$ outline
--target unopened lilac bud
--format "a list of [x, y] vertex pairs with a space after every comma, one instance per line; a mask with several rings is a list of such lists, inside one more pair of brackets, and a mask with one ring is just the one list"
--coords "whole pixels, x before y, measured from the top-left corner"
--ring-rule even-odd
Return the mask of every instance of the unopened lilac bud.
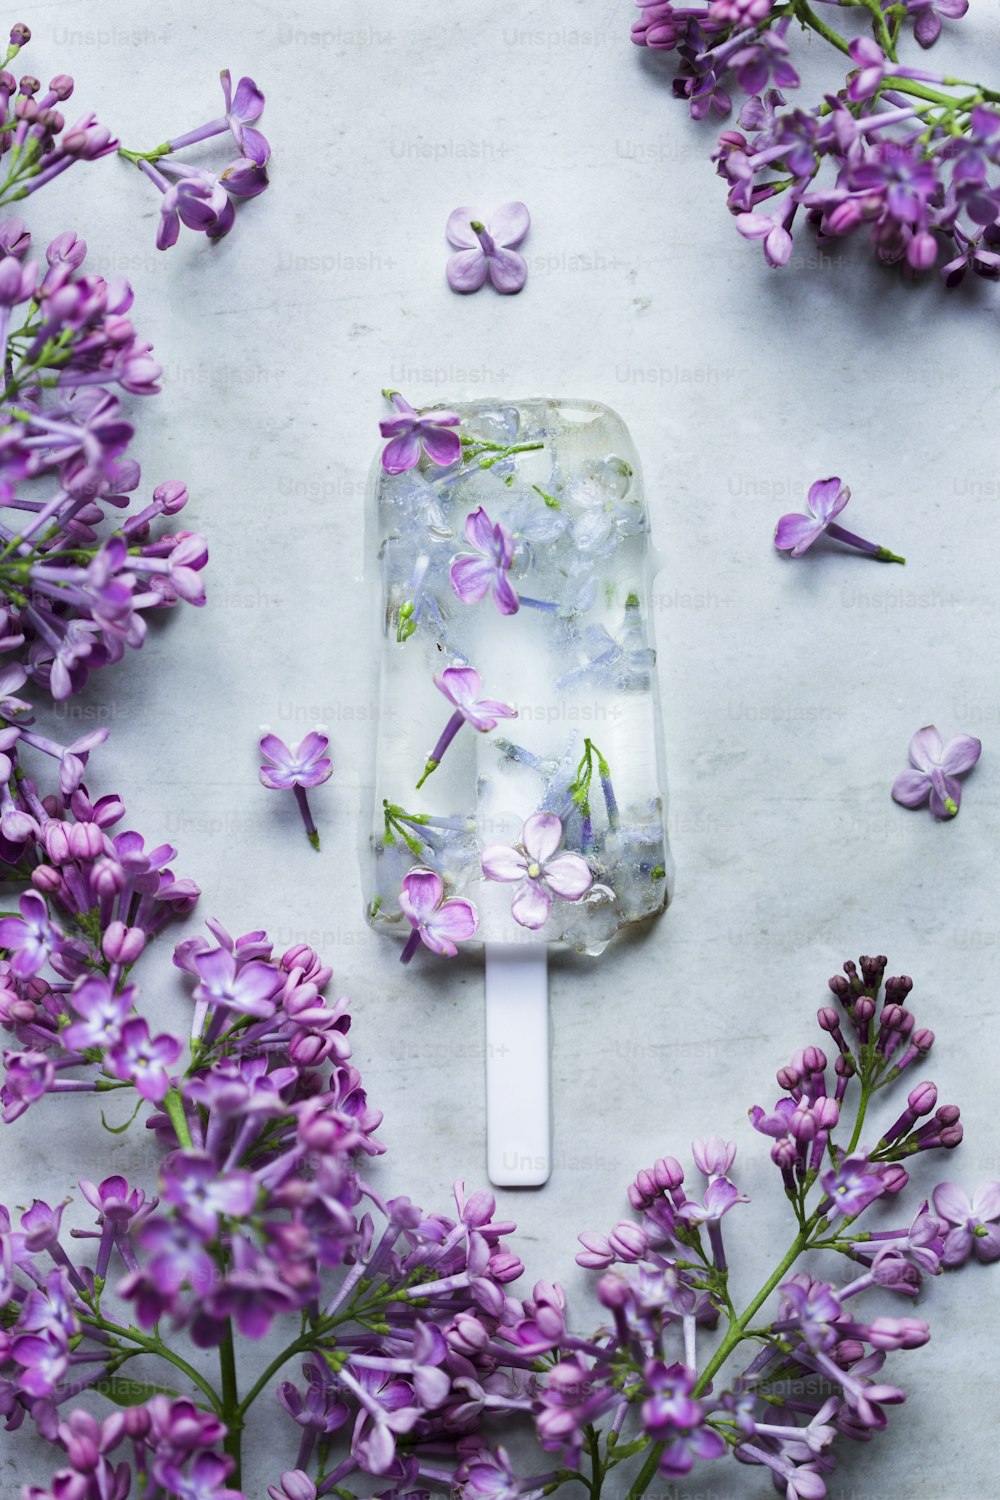
[[73, 857], [80, 860], [93, 860], [105, 850], [105, 839], [101, 829], [91, 822], [66, 825], [70, 852]]
[[28, 99], [37, 94], [41, 87], [40, 80], [32, 75], [25, 74], [18, 81], [18, 87], [20, 95], [24, 98]]
[[888, 1254], [875, 1262], [871, 1272], [877, 1284], [895, 1290], [906, 1293], [913, 1293], [919, 1288], [921, 1280], [920, 1272], [899, 1254]]
[[890, 1163], [883, 1167], [880, 1174], [884, 1187], [884, 1193], [891, 1195], [899, 1192], [909, 1183], [909, 1173], [898, 1163]]
[[931, 1029], [923, 1028], [914, 1033], [912, 1039], [912, 1045], [920, 1055], [926, 1055], [931, 1049], [934, 1043], [935, 1038], [935, 1034]]
[[790, 1170], [795, 1166], [797, 1159], [797, 1151], [794, 1142], [786, 1137], [774, 1142], [771, 1148], [771, 1159], [783, 1170]]
[[934, 1109], [937, 1103], [938, 1093], [936, 1086], [931, 1082], [923, 1082], [915, 1086], [908, 1096], [908, 1105], [915, 1115], [920, 1116], [930, 1114]]
[[724, 1175], [728, 1172], [735, 1158], [737, 1148], [735, 1143], [725, 1141], [716, 1134], [705, 1139], [695, 1139], [692, 1143], [692, 1154], [700, 1172], [709, 1177]]
[[26, 45], [30, 42], [32, 33], [29, 27], [23, 22], [18, 22], [11, 26], [9, 37], [11, 47], [22, 47]]
[[784, 1090], [790, 1092], [797, 1088], [801, 1082], [801, 1075], [794, 1066], [789, 1065], [779, 1069], [776, 1075], [776, 1079], [779, 1087]]
[[43, 894], [52, 894], [61, 889], [63, 882], [58, 871], [50, 866], [42, 865], [36, 867], [32, 872], [31, 881], [34, 888]]
[[585, 1248], [576, 1254], [576, 1263], [586, 1269], [605, 1269], [614, 1263], [616, 1257], [607, 1237], [596, 1233], [587, 1232], [578, 1235], [578, 1240]]
[[828, 987], [831, 991], [841, 1002], [846, 1004], [851, 995], [850, 985], [844, 976], [840, 975], [835, 975], [828, 980]]
[[150, 1413], [146, 1407], [140, 1406], [126, 1408], [122, 1414], [125, 1432], [133, 1439], [141, 1439], [148, 1434], [151, 1423]]
[[817, 1020], [822, 1030], [832, 1033], [839, 1029], [840, 1025], [840, 1018], [835, 1010], [831, 1007], [821, 1007], [817, 1013]]
[[61, 103], [66, 100], [72, 95], [74, 88], [74, 79], [68, 74], [58, 74], [49, 82], [49, 91], [54, 94]]
[[126, 876], [123, 868], [117, 860], [106, 856], [97, 860], [91, 871], [91, 881], [96, 893], [103, 897], [111, 897], [119, 893], [124, 887]]
[[289, 1058], [299, 1067], [311, 1067], [317, 1065], [329, 1053], [330, 1047], [328, 1042], [322, 1037], [314, 1033], [298, 1032], [288, 1044]]
[[817, 1132], [816, 1121], [808, 1105], [803, 1104], [793, 1112], [790, 1119], [789, 1126], [791, 1133], [798, 1142], [811, 1142], [815, 1137]]
[[154, 502], [161, 507], [163, 514], [172, 515], [178, 513], [188, 502], [188, 487], [180, 481], [165, 481], [155, 488], [153, 494]]
[[943, 1148], [947, 1150], [955, 1149], [961, 1142], [964, 1136], [964, 1128], [960, 1122], [941, 1129], [940, 1143]]
[[831, 1131], [836, 1127], [839, 1121], [839, 1106], [836, 1100], [829, 1096], [823, 1096], [813, 1105], [813, 1113], [820, 1131]]
[[87, 252], [87, 242], [78, 237], [74, 231], [68, 230], [55, 237], [49, 244], [46, 251], [46, 258], [50, 267], [59, 264], [66, 264], [74, 269], [78, 269], [85, 259]]
[[523, 1261], [516, 1255], [506, 1251], [497, 1251], [489, 1257], [488, 1267], [490, 1275], [499, 1283], [505, 1284], [519, 1278], [524, 1269]]
[[880, 1017], [880, 1029], [884, 1031], [898, 1030], [904, 1012], [901, 1006], [892, 1002], [887, 1002], [883, 1007]]
[[945, 1105], [937, 1109], [935, 1113], [935, 1118], [942, 1127], [947, 1127], [956, 1123], [960, 1117], [960, 1108], [956, 1105]]
[[914, 981], [907, 975], [886, 978], [885, 987], [887, 999], [891, 999], [901, 1003], [912, 990]]
[[844, 1369], [848, 1369], [866, 1354], [865, 1345], [859, 1340], [851, 1338], [846, 1338], [839, 1341], [831, 1351], [832, 1357], [838, 1366]]
[[930, 1333], [927, 1323], [913, 1318], [901, 1318], [877, 1317], [868, 1329], [868, 1340], [876, 1348], [882, 1350], [911, 1349], [920, 1347], [930, 1339]]
[[55, 820], [46, 823], [43, 834], [43, 840], [48, 858], [55, 864], [61, 864], [69, 861], [71, 854], [68, 831], [65, 825]]
[[628, 1221], [624, 1221], [617, 1224], [609, 1237], [609, 1245], [621, 1260], [632, 1262], [640, 1260], [649, 1252], [649, 1240], [640, 1226]]
[[857, 1070], [854, 1059], [850, 1056], [841, 1054], [836, 1058], [834, 1066], [835, 1073], [840, 1077], [853, 1077]]
[[827, 1059], [821, 1048], [811, 1045], [803, 1050], [801, 1067], [804, 1073], [820, 1073], [824, 1071], [827, 1065]]
[[316, 1500], [317, 1490], [315, 1485], [305, 1472], [299, 1469], [282, 1472], [280, 1485], [269, 1485], [267, 1493], [271, 1500]]
[[684, 1180], [684, 1172], [679, 1162], [670, 1155], [659, 1159], [655, 1162], [652, 1171], [656, 1183], [661, 1190], [670, 1191], [680, 1187]]
[[603, 1306], [613, 1311], [623, 1309], [628, 1306], [631, 1299], [631, 1290], [621, 1275], [610, 1273], [601, 1278], [597, 1288], [598, 1297]]
[[461, 1312], [455, 1318], [452, 1325], [445, 1334], [446, 1340], [450, 1347], [460, 1354], [474, 1355], [482, 1352], [490, 1342], [489, 1332], [479, 1319], [466, 1312]]
[[855, 1018], [859, 1025], [867, 1023], [874, 1017], [876, 1009], [875, 1002], [866, 996], [862, 995], [855, 1001]]
[[13, 807], [9, 807], [0, 817], [0, 831], [5, 839], [14, 844], [23, 843], [37, 831], [37, 824], [31, 816]]
[[143, 952], [146, 944], [146, 936], [143, 930], [137, 927], [127, 928], [119, 919], [110, 923], [103, 937], [102, 946], [105, 957], [114, 963], [129, 965], [133, 964]]

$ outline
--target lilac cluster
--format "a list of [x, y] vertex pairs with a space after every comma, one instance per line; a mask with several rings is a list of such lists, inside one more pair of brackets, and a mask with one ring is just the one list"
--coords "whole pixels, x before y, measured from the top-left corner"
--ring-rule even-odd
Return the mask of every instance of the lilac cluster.
[[[94, 1227], [63, 1229], [65, 1206], [35, 1201], [16, 1221], [0, 1215], [0, 1410], [11, 1430], [29, 1420], [60, 1453], [50, 1488], [25, 1487], [23, 1500], [242, 1499], [241, 1438], [256, 1399], [272, 1389], [297, 1434], [294, 1461], [268, 1489], [269, 1500], [313, 1500], [326, 1494], [423, 1500], [434, 1490], [473, 1500], [531, 1498], [581, 1479], [596, 1497], [617, 1465], [632, 1462], [631, 1495], [725, 1456], [768, 1469], [786, 1498], [821, 1500], [841, 1440], [863, 1441], [883, 1429], [904, 1391], [882, 1374], [887, 1356], [923, 1345], [930, 1335], [924, 1320], [861, 1307], [870, 1290], [915, 1299], [924, 1280], [971, 1258], [1000, 1259], [1000, 1184], [989, 1184], [970, 1198], [956, 1183], [941, 1183], [929, 1201], [900, 1208], [914, 1157], [961, 1142], [958, 1109], [939, 1104], [933, 1083], [917, 1082], [893, 1122], [863, 1139], [870, 1101], [927, 1057], [934, 1035], [914, 1022], [908, 978], [884, 980], [885, 958], [863, 959], [829, 983], [840, 1009], [824, 1005], [818, 1019], [835, 1052], [832, 1068], [820, 1046], [802, 1048], [778, 1074], [782, 1098], [750, 1119], [767, 1140], [795, 1218], [796, 1237], [767, 1282], [741, 1313], [732, 1299], [725, 1219], [749, 1201], [732, 1176], [737, 1147], [716, 1136], [692, 1144], [698, 1188], [672, 1156], [637, 1174], [628, 1194], [636, 1215], [605, 1234], [583, 1234], [579, 1263], [601, 1273], [597, 1291], [608, 1321], [588, 1338], [571, 1332], [562, 1287], [542, 1280], [523, 1298], [511, 1290], [523, 1269], [491, 1193], [456, 1186], [454, 1214], [426, 1213], [404, 1196], [386, 1198], [366, 1174], [382, 1116], [370, 1106], [350, 1052], [347, 1000], [325, 998], [331, 970], [304, 944], [278, 955], [260, 930], [234, 939], [217, 923], [178, 946], [174, 961], [192, 983], [190, 1026], [150, 1038], [128, 971], [141, 950], [139, 909], [156, 909], [151, 878], [128, 905], [99, 903], [92, 913], [106, 937], [88, 956], [49, 934], [41, 899], [2, 923], [0, 941], [8, 952], [3, 1022], [29, 1052], [6, 1054], [9, 1120], [51, 1091], [133, 1090], [160, 1154], [155, 1193], [118, 1175], [79, 1184]], [[542, 1454], [536, 1472], [520, 1476], [489, 1434], [500, 1418], [532, 1425]], [[849, 1278], [820, 1278], [796, 1264], [807, 1250], [845, 1258]], [[118, 1373], [139, 1355], [170, 1365], [166, 1388]], [[80, 869], [116, 858], [60, 850], [59, 877], [72, 886]], [[101, 1421], [72, 1402], [86, 1394], [126, 1408]], [[162, 875], [159, 898], [183, 910], [195, 893]], [[279, 1353], [253, 1369], [254, 1345], [284, 1327]], [[699, 1330], [725, 1327], [709, 1358], [699, 1357]], [[213, 1382], [198, 1351], [217, 1351], [220, 1376]], [[29, 1097], [23, 1079], [48, 1070], [47, 1084]], [[877, 1203], [889, 1211], [863, 1228], [857, 1221]], [[131, 838], [111, 841], [124, 870]], [[837, 1138], [857, 1093], [850, 1139]]]
[[78, 162], [96, 160], [118, 149], [118, 140], [90, 111], [68, 126], [60, 107], [73, 95], [74, 81], [68, 74], [57, 74], [44, 88], [39, 79], [27, 73], [16, 79], [8, 68], [31, 38], [30, 28], [19, 22], [10, 29], [9, 42], [0, 73], [0, 205], [22, 200]]
[[[734, 93], [744, 96], [735, 128], [723, 131], [714, 159], [729, 188], [728, 205], [741, 235], [760, 241], [769, 266], [785, 266], [792, 255], [794, 222], [801, 217], [825, 245], [863, 228], [869, 235], [877, 258], [914, 276], [938, 266], [947, 286], [956, 286], [968, 271], [995, 281], [1000, 275], [1000, 117], [1000, 92], [899, 60], [908, 24], [921, 48], [933, 46], [942, 32], [942, 18], [959, 19], [968, 11], [968, 0], [908, 0], [889, 6], [870, 0], [825, 4], [823, 12], [852, 11], [871, 25], [871, 35], [843, 36], [803, 0], [775, 7], [770, 0], [712, 0], [708, 5], [681, 8], [666, 0], [638, 0], [642, 15], [633, 28], [633, 41], [651, 49], [676, 51], [679, 65], [673, 91], [686, 100], [695, 119], [731, 114]], [[849, 71], [843, 84], [813, 108], [787, 107], [786, 93], [801, 83], [791, 57], [791, 28], [795, 22], [818, 35], [842, 55]]]
[[[250, 77], [241, 77], [234, 92], [228, 68], [221, 72], [224, 112], [147, 152], [132, 152], [119, 147], [119, 154], [136, 165], [160, 192], [160, 216], [156, 239], [157, 249], [167, 249], [178, 242], [181, 226], [205, 234], [209, 241], [217, 241], [229, 233], [235, 222], [235, 203], [258, 196], [268, 185], [269, 143], [253, 122], [259, 120], [265, 106], [264, 94]], [[233, 142], [239, 155], [218, 171], [194, 166], [178, 157], [178, 151], [219, 136]]]

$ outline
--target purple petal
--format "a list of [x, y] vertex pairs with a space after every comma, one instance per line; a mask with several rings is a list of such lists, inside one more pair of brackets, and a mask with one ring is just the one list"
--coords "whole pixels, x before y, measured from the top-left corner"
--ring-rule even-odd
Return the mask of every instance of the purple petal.
[[828, 522], [834, 519], [846, 507], [851, 495], [849, 487], [843, 484], [839, 477], [833, 477], [817, 481], [810, 487], [808, 498], [808, 506], [818, 521]]
[[969, 1197], [959, 1185], [953, 1182], [946, 1181], [935, 1187], [932, 1195], [935, 1211], [954, 1226], [963, 1224], [972, 1216], [973, 1210]]
[[479, 506], [476, 510], [467, 516], [465, 524], [465, 534], [470, 545], [488, 556], [492, 554], [494, 537], [493, 524], [483, 507]]
[[555, 895], [570, 901], [579, 900], [590, 888], [593, 883], [593, 876], [585, 860], [580, 855], [573, 853], [563, 853], [547, 862], [544, 869], [544, 876], [546, 883]]
[[517, 882], [524, 877], [527, 863], [523, 854], [517, 849], [503, 845], [489, 845], [482, 851], [481, 864], [483, 872], [487, 879], [506, 883]]
[[918, 13], [914, 26], [914, 35], [919, 44], [924, 48], [928, 48], [936, 42], [942, 30], [942, 23], [940, 18], [931, 7]]
[[498, 245], [508, 248], [518, 245], [530, 229], [530, 214], [525, 204], [519, 201], [512, 201], [501, 206], [491, 217], [489, 223], [489, 232]]
[[517, 710], [512, 707], [497, 700], [487, 699], [479, 699], [471, 708], [467, 709], [467, 716], [477, 727], [487, 731], [493, 728], [497, 719], [517, 718]]
[[416, 434], [410, 431], [388, 443], [382, 454], [382, 467], [388, 474], [397, 474], [405, 472], [412, 468], [418, 463], [420, 455], [420, 443]]
[[408, 872], [403, 879], [400, 897], [400, 906], [406, 916], [416, 925], [425, 922], [437, 908], [443, 897], [443, 884], [439, 875], [429, 869], [417, 868]]
[[245, 76], [239, 80], [231, 105], [227, 107], [227, 112], [231, 113], [243, 122], [257, 120], [264, 109], [265, 97], [251, 77]]
[[498, 292], [506, 295], [519, 292], [523, 287], [527, 278], [527, 265], [522, 256], [515, 251], [499, 248], [488, 259], [488, 269], [491, 281]]
[[972, 1249], [973, 1237], [970, 1229], [963, 1225], [951, 1229], [945, 1237], [941, 1258], [943, 1264], [947, 1267], [953, 1267], [961, 1265], [966, 1261]]
[[460, 459], [462, 450], [461, 439], [458, 433], [445, 427], [433, 426], [422, 428], [421, 435], [426, 454], [437, 467], [448, 467]]
[[475, 933], [478, 927], [478, 915], [472, 903], [464, 899], [456, 898], [443, 903], [425, 924], [424, 941], [430, 946], [450, 956], [454, 956], [456, 943], [469, 940]]
[[937, 771], [931, 778], [930, 809], [934, 816], [946, 820], [956, 816], [960, 806], [962, 791], [961, 783], [956, 778], [948, 777]]
[[329, 740], [327, 736], [316, 731], [312, 731], [306, 735], [297, 748], [296, 758], [300, 766], [313, 764], [321, 757], [328, 748]]
[[953, 775], [964, 773], [973, 767], [980, 757], [982, 748], [981, 741], [973, 736], [960, 735], [952, 738], [944, 747], [940, 757], [941, 768], [948, 774]]
[[435, 685], [456, 707], [464, 709], [467, 705], [475, 701], [481, 687], [481, 680], [477, 671], [471, 667], [448, 667], [441, 673], [434, 676]]
[[449, 242], [458, 249], [473, 248], [480, 251], [480, 243], [470, 223], [478, 218], [477, 211], [468, 207], [458, 207], [450, 214], [446, 226], [446, 235]]
[[493, 594], [495, 601], [501, 614], [508, 617], [517, 613], [520, 607], [520, 603], [517, 593], [506, 574], [507, 573], [499, 572], [495, 574]]
[[[241, 131], [241, 137], [240, 146], [246, 159], [250, 161], [257, 167], [263, 167], [269, 160], [271, 153], [269, 143], [262, 133], [250, 126], [244, 126]], [[267, 185], [266, 177], [262, 187]]]
[[943, 746], [942, 738], [935, 725], [929, 725], [917, 731], [912, 738], [909, 747], [909, 757], [912, 765], [919, 770], [929, 773], [939, 764]]
[[811, 517], [790, 513], [781, 517], [775, 529], [774, 544], [778, 550], [790, 551], [793, 557], [801, 556], [825, 529], [821, 524], [817, 524]]
[[488, 260], [479, 245], [474, 249], [461, 250], [449, 258], [446, 269], [447, 280], [453, 291], [464, 293], [476, 292], [484, 283], [488, 273]]
[[523, 827], [522, 842], [527, 855], [538, 864], [543, 865], [554, 855], [561, 845], [563, 837], [563, 826], [561, 820], [553, 813], [537, 813], [528, 818]]
[[982, 1185], [973, 1194], [971, 1206], [972, 1215], [980, 1222], [986, 1222], [1000, 1219], [1000, 1182], [993, 1181]]
[[542, 927], [548, 919], [551, 910], [552, 898], [539, 882], [526, 878], [519, 886], [513, 898], [511, 910], [514, 920], [528, 929], [536, 930]]
[[900, 804], [911, 809], [922, 806], [927, 800], [931, 790], [929, 777], [923, 772], [912, 770], [904, 770], [896, 779], [892, 788], [892, 798]]
[[260, 751], [277, 765], [287, 768], [293, 767], [293, 759], [288, 746], [278, 737], [271, 732], [261, 738], [259, 745]]
[[469, 554], [462, 554], [454, 559], [450, 566], [449, 573], [453, 591], [463, 604], [472, 604], [484, 598], [493, 579], [494, 568], [486, 558]]
[[295, 783], [295, 771], [285, 770], [264, 766], [259, 769], [259, 779], [264, 786], [269, 789], [291, 789]]
[[983, 1263], [990, 1263], [1000, 1259], [1000, 1230], [996, 1225], [991, 1225], [986, 1228], [985, 1234], [973, 1234], [973, 1249], [977, 1259]]

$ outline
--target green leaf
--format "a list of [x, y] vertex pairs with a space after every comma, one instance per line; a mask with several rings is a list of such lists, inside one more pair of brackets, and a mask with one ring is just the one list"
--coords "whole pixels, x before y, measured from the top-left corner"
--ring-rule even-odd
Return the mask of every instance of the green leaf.
[[137, 1102], [134, 1110], [127, 1120], [121, 1126], [115, 1126], [109, 1125], [102, 1109], [101, 1113], [101, 1122], [107, 1132], [117, 1135], [124, 1134], [129, 1128], [135, 1119], [144, 1102], [141, 1096]]
[[108, 1376], [89, 1388], [100, 1393], [117, 1406], [130, 1407], [143, 1404], [156, 1394], [163, 1394], [176, 1399], [181, 1393], [171, 1388], [122, 1376]]

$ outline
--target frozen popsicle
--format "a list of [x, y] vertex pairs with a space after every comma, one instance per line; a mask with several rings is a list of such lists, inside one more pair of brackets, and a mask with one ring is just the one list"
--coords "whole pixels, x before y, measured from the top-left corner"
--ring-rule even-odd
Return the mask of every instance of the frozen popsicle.
[[600, 403], [562, 400], [477, 401], [419, 414], [393, 392], [383, 431], [389, 442], [374, 463], [369, 509], [370, 555], [378, 558], [381, 649], [375, 805], [367, 895], [369, 919], [377, 930], [403, 938], [405, 959], [452, 953], [461, 942], [483, 943], [486, 955], [489, 1166], [493, 1181], [542, 1181], [548, 1174], [547, 1090], [545, 962], [553, 943], [598, 955], [621, 928], [652, 917], [666, 906], [669, 862], [665, 830], [662, 740], [650, 616], [650, 589], [655, 567], [637, 457], [623, 420]]

